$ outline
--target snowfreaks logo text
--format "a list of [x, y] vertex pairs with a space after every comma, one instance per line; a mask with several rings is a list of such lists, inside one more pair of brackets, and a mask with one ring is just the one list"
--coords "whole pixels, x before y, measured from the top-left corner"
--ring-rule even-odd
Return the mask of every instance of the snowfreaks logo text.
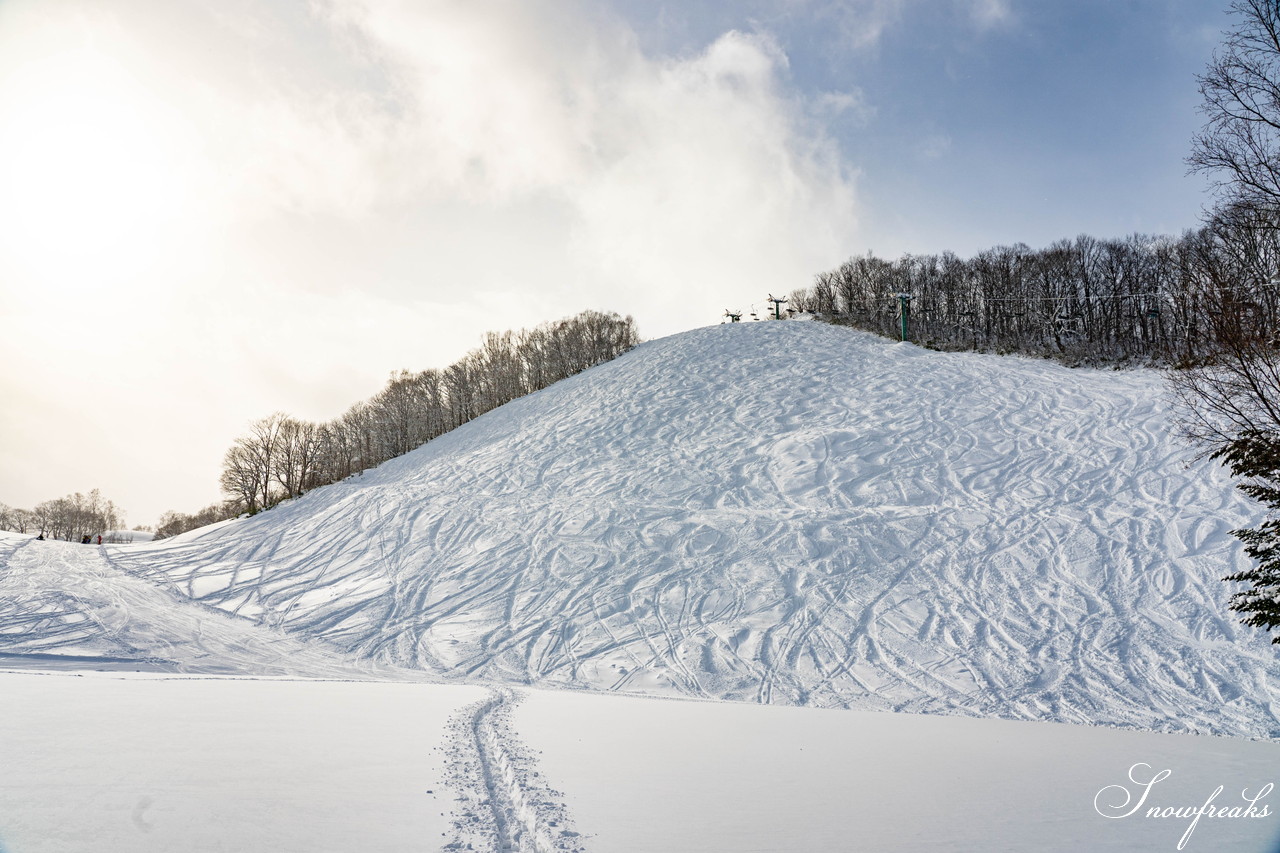
[[1133, 787], [1122, 784], [1105, 786], [1094, 797], [1094, 808], [1101, 816], [1111, 819], [1121, 819], [1136, 815], [1141, 809], [1143, 817], [1161, 819], [1177, 818], [1191, 821], [1176, 846], [1179, 851], [1183, 849], [1202, 818], [1219, 819], [1264, 818], [1271, 815], [1269, 806], [1262, 802], [1273, 791], [1274, 783], [1268, 782], [1252, 793], [1246, 788], [1241, 790], [1241, 798], [1238, 803], [1214, 804], [1226, 787], [1220, 784], [1201, 805], [1160, 805], [1148, 804], [1148, 800], [1159, 801], [1151, 797], [1152, 790], [1158, 783], [1172, 775], [1172, 771], [1168, 769], [1155, 773], [1149, 764], [1138, 763], [1129, 768], [1128, 778]]

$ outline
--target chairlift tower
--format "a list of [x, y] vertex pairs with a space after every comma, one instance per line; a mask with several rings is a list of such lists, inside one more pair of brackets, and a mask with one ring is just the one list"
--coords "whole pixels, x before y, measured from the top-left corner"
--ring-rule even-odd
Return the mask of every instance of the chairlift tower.
[[909, 323], [911, 295], [906, 293], [898, 293], [896, 295], [899, 301], [899, 306], [900, 330], [901, 340], [905, 342], [909, 340]]
[[773, 304], [775, 319], [781, 319], [780, 306], [781, 304], [785, 304], [788, 300], [785, 298], [777, 298], [769, 294], [767, 300]]

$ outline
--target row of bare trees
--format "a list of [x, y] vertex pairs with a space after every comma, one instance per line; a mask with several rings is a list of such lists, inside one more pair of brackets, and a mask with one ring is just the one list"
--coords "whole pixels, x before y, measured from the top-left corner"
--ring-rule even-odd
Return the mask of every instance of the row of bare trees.
[[789, 306], [895, 338], [900, 334], [900, 293], [909, 296], [909, 333], [912, 340], [937, 349], [990, 351], [1053, 357], [1069, 363], [1195, 363], [1223, 324], [1245, 323], [1257, 328], [1274, 328], [1280, 306], [1274, 280], [1280, 240], [1272, 224], [1238, 211], [1215, 216], [1207, 225], [1176, 238], [1135, 235], [1114, 241], [1082, 236], [1035, 251], [1023, 245], [995, 247], [966, 260], [952, 254], [907, 256], [891, 262], [870, 255], [849, 259], [838, 268], [818, 275], [813, 287], [791, 294]]
[[[319, 424], [302, 421], [280, 412], [251, 423], [249, 432], [237, 439], [225, 455], [220, 484], [229, 501], [224, 513], [255, 512], [321, 485], [337, 481], [401, 455], [505, 403], [620, 355], [640, 343], [633, 319], [610, 313], [591, 311], [524, 331], [486, 334], [482, 345], [445, 369], [394, 373], [383, 390], [368, 400], [355, 404], [335, 420]], [[207, 510], [192, 516], [169, 514], [162, 521], [162, 531], [183, 526], [183, 517], [193, 522], [211, 514]]]
[[87, 494], [78, 493], [40, 503], [33, 509], [14, 508], [0, 503], [0, 529], [21, 533], [40, 533], [47, 538], [79, 541], [85, 536], [92, 536], [123, 528], [125, 514], [95, 488]]

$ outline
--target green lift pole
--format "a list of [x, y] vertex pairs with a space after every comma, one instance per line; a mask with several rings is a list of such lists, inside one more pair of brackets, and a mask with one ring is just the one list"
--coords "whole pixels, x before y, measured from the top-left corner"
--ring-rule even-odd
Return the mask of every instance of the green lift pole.
[[901, 340], [905, 342], [909, 340], [909, 321], [910, 305], [911, 295], [904, 293], [897, 293], [900, 304], [900, 324]]

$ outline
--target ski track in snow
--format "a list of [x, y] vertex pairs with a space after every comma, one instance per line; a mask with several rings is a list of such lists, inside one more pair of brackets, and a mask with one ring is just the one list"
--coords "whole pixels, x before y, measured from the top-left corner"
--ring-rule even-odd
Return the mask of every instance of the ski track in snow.
[[442, 850], [491, 850], [498, 853], [586, 853], [579, 834], [574, 829], [561, 793], [550, 788], [543, 780], [529, 751], [518, 741], [511, 727], [509, 713], [520, 697], [510, 688], [498, 688], [486, 699], [462, 710], [451, 724], [451, 745], [447, 762], [449, 782], [458, 793], [458, 805], [454, 811], [454, 836]]
[[113, 566], [102, 547], [10, 536], [0, 537], [0, 668], [137, 670], [141, 671], [337, 678], [369, 678], [375, 668], [352, 660], [319, 641], [310, 642], [279, 631], [266, 630], [140, 578], [133, 577]]
[[1173, 434], [1158, 373], [1078, 370], [1029, 359], [931, 352], [820, 324], [792, 322], [713, 327], [664, 339], [488, 414], [397, 460], [259, 515], [155, 544], [106, 548], [122, 570], [270, 629], [323, 640], [358, 658], [466, 680], [694, 696], [757, 702], [1047, 720], [1248, 736], [1280, 736], [1279, 665], [1263, 633], [1237, 626], [1221, 577], [1246, 562], [1230, 531], [1259, 517], [1218, 466], [1198, 460]]

